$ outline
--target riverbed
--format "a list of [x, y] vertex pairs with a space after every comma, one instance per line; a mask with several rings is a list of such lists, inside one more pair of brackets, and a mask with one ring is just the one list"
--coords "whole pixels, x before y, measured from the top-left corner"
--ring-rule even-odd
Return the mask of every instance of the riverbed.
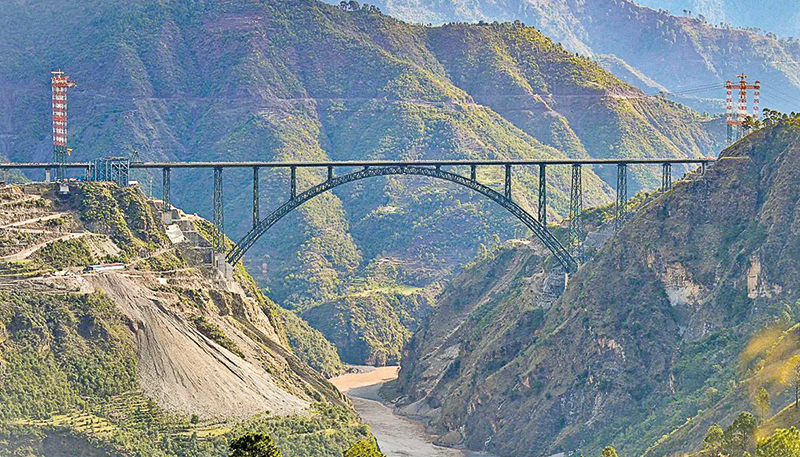
[[348, 374], [332, 379], [332, 383], [350, 398], [363, 421], [371, 427], [371, 431], [377, 439], [382, 452], [389, 457], [494, 457], [489, 455], [438, 446], [434, 444], [435, 437], [427, 434], [423, 423], [395, 414], [391, 405], [386, 405], [377, 393], [383, 383], [397, 378], [399, 367], [382, 367], [375, 369], [364, 369], [360, 372]]

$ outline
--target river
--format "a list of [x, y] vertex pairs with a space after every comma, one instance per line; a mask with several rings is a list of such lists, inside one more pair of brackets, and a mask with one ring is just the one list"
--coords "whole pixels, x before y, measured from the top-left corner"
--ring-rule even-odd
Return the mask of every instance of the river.
[[490, 455], [443, 447], [432, 444], [436, 438], [426, 433], [423, 423], [395, 414], [392, 407], [386, 405], [378, 395], [378, 391], [383, 383], [397, 378], [399, 367], [383, 367], [376, 369], [367, 369], [363, 372], [351, 373], [331, 379], [332, 383], [350, 398], [363, 421], [371, 427], [371, 431], [377, 439], [382, 452], [389, 457], [494, 457]]

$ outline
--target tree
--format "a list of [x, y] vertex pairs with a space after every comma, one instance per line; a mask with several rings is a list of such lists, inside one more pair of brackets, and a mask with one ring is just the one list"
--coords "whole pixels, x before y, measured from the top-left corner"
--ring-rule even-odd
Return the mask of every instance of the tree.
[[754, 404], [757, 413], [763, 422], [768, 419], [771, 409], [769, 392], [763, 387], [756, 393]]
[[724, 442], [724, 432], [721, 426], [717, 424], [712, 424], [709, 428], [703, 441], [702, 446], [703, 450], [717, 451], [721, 448]]
[[601, 457], [618, 457], [618, 455], [614, 447], [612, 446], [606, 446], [603, 450], [601, 454]]
[[378, 448], [377, 443], [373, 440], [362, 440], [357, 443], [344, 452], [344, 457], [387, 457]]
[[734, 455], [742, 455], [752, 449], [755, 431], [757, 426], [757, 420], [750, 412], [741, 412], [734, 421], [731, 426], [726, 429], [724, 435], [725, 447], [728, 452]]
[[800, 457], [800, 432], [794, 427], [787, 429], [779, 429], [769, 437], [759, 440], [756, 452], [756, 457]]
[[796, 409], [800, 408], [800, 356], [795, 356], [790, 360], [793, 364], [793, 380], [795, 391], [795, 407]]
[[279, 447], [275, 444], [270, 436], [262, 433], [249, 432], [237, 438], [230, 443], [230, 448], [231, 452], [230, 457], [281, 457], [282, 455]]

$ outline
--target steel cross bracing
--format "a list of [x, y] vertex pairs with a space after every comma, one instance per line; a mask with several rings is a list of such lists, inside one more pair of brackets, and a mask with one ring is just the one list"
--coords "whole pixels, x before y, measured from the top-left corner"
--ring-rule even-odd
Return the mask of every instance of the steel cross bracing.
[[214, 168], [214, 183], [213, 206], [213, 222], [214, 226], [213, 235], [213, 247], [216, 253], [224, 253], [225, 246], [224, 239], [224, 222], [223, 197], [222, 168]]
[[259, 196], [259, 167], [253, 167], [253, 206], [252, 211], [253, 223], [253, 227], [255, 227], [260, 219], [259, 208], [260, 210]]
[[546, 178], [546, 165], [542, 164], [539, 167], [538, 198], [538, 219], [542, 226], [547, 227], [547, 201]]
[[244, 254], [257, 240], [264, 233], [282, 218], [305, 202], [323, 193], [343, 184], [372, 177], [395, 175], [411, 175], [426, 176], [445, 180], [456, 183], [476, 191], [496, 202], [510, 212], [534, 232], [534, 233], [553, 254], [567, 272], [574, 271], [577, 267], [577, 262], [557, 239], [531, 215], [505, 195], [467, 177], [439, 169], [429, 167], [397, 165], [376, 167], [367, 166], [363, 169], [329, 179], [297, 195], [282, 205], [264, 219], [237, 243], [227, 256], [228, 263], [234, 264], [240, 261]]
[[615, 214], [615, 230], [618, 232], [622, 227], [627, 217], [628, 191], [627, 168], [627, 164], [619, 164], [617, 168], [617, 182], [616, 191]]
[[581, 164], [575, 163], [572, 167], [572, 174], [569, 213], [569, 246], [573, 257], [578, 259], [579, 263], [583, 259], [583, 231], [581, 217], [583, 207], [582, 168]]
[[162, 212], [171, 212], [171, 205], [170, 201], [171, 193], [171, 182], [170, 184], [171, 176], [171, 169], [168, 167], [162, 169]]
[[672, 187], [672, 163], [663, 163], [662, 166], [662, 182], [661, 191], [664, 192], [670, 190]]

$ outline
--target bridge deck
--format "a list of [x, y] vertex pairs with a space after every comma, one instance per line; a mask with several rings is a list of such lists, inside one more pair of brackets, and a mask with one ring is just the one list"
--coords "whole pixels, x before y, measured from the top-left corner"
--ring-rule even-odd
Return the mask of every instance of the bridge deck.
[[[405, 161], [377, 160], [355, 161], [284, 162], [270, 161], [227, 161], [213, 162], [209, 161], [199, 162], [130, 162], [130, 168], [147, 169], [180, 168], [278, 168], [295, 167], [299, 168], [328, 167], [431, 166], [502, 166], [577, 165], [658, 164], [706, 164], [714, 161], [714, 158], [616, 158], [612, 159], [535, 159], [513, 160], [427, 160]], [[50, 162], [31, 163], [0, 163], [0, 169], [37, 169], [56, 168], [59, 164]], [[63, 165], [68, 168], [87, 168], [93, 164], [89, 162], [71, 162]]]

